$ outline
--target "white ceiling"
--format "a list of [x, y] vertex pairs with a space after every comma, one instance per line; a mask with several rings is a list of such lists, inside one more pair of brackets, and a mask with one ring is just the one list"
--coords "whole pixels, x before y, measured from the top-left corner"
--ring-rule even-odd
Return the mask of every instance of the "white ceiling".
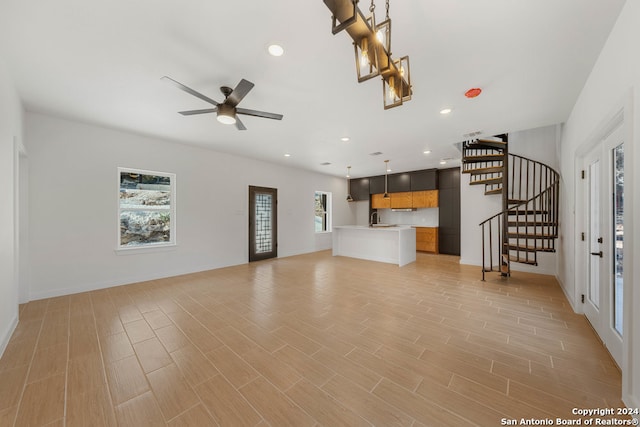
[[[352, 43], [346, 32], [331, 35], [331, 14], [321, 0], [220, 1], [216, 0], [0, 0], [0, 57], [4, 57], [27, 110], [43, 112], [334, 175], [344, 175], [349, 164], [355, 177], [383, 174], [385, 158], [395, 172], [438, 167], [440, 158], [460, 158], [455, 145], [468, 132], [481, 131], [486, 135], [534, 128], [565, 121], [625, 1], [621, 0], [409, 0], [390, 2], [393, 58], [409, 54], [414, 97], [402, 106], [385, 111], [382, 104], [382, 84], [379, 79], [357, 84]], [[242, 77], [256, 84], [239, 106], [283, 114], [283, 121], [242, 116], [247, 132], [217, 123], [214, 114], [184, 117], [176, 111], [205, 108], [210, 105], [160, 80], [165, 74], [216, 100], [223, 101], [219, 85], [235, 86]], [[268, 55], [266, 47], [276, 41], [286, 49], [280, 59]], [[476, 99], [465, 99], [464, 92], [471, 87], [482, 87], [483, 93]], [[384, 17], [384, 1], [376, 1], [378, 22]], [[454, 109], [448, 117], [438, 114], [445, 106]], [[359, 7], [366, 13], [370, 2], [362, 0]], [[445, 167], [458, 165], [460, 160], [452, 160]], [[368, 154], [378, 151], [385, 153], [374, 158]], [[339, 139], [345, 135], [352, 139], [346, 143]]]

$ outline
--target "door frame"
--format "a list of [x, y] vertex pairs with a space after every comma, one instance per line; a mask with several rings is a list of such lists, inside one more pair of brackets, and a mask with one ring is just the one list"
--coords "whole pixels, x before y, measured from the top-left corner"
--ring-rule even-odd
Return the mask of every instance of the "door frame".
[[[257, 261], [277, 257], [278, 242], [277, 238], [278, 234], [278, 228], [277, 207], [278, 203], [277, 194], [277, 189], [273, 188], [249, 185], [248, 195], [249, 193], [248, 231], [248, 256], [249, 262]], [[273, 201], [271, 209], [272, 215], [272, 251], [261, 253], [256, 253], [254, 249], [256, 244], [255, 239], [255, 195], [258, 193], [267, 193], [272, 195]]]
[[[633, 122], [634, 98], [633, 91], [629, 89], [603, 118], [574, 151], [574, 169], [575, 173], [573, 206], [568, 202], [565, 208], [573, 210], [574, 225], [573, 230], [573, 257], [574, 267], [573, 300], [572, 304], [576, 313], [583, 314], [584, 310], [580, 295], [586, 295], [588, 283], [586, 273], [588, 266], [585, 262], [586, 256], [586, 241], [581, 241], [581, 235], [588, 225], [586, 216], [582, 209], [584, 205], [585, 192], [589, 190], [580, 176], [585, 155], [601, 142], [612, 131], [621, 125], [625, 147], [625, 172], [629, 172], [629, 186], [625, 185], [625, 211], [624, 215], [625, 235], [633, 236], [633, 220], [632, 216], [634, 184], [631, 178], [634, 155], [634, 135]], [[632, 257], [634, 247], [630, 243], [628, 253], [623, 262], [624, 278], [623, 333], [627, 338], [633, 329], [632, 323], [633, 303], [634, 297], [631, 283], [634, 276]], [[623, 400], [632, 394], [632, 382], [631, 373], [633, 349], [630, 340], [624, 338], [622, 352], [622, 363], [619, 367], [622, 372], [622, 394]]]
[[13, 139], [14, 145], [14, 252], [14, 276], [15, 280], [18, 285], [18, 304], [28, 303], [30, 299], [30, 292], [28, 272], [28, 252], [29, 232], [28, 211], [29, 207], [28, 198], [29, 185], [28, 178], [28, 156], [27, 149], [19, 139], [15, 135]]

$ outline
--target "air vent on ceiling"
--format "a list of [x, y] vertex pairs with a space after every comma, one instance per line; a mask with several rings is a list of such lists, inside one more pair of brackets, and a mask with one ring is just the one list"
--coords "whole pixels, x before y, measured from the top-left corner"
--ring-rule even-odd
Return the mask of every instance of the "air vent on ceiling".
[[321, 163], [320, 165], [325, 166], [332, 164], [329, 162], [323, 162], [325, 163]]
[[465, 140], [474, 139], [478, 137], [478, 136], [482, 134], [482, 131], [480, 130], [472, 132], [464, 134], [463, 133], [463, 138], [464, 136]]
[[368, 154], [372, 156], [377, 156], [382, 154], [384, 153], [377, 151], [379, 152], [375, 152]]

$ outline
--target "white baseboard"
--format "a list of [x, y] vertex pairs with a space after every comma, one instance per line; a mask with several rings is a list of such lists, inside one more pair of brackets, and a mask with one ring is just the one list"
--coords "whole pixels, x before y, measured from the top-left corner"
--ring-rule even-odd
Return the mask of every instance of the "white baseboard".
[[113, 287], [148, 281], [194, 273], [220, 268], [228, 267], [232, 265], [216, 266], [209, 265], [195, 268], [181, 270], [167, 271], [157, 274], [147, 274], [127, 277], [99, 282], [96, 282], [80, 286], [53, 289], [39, 292], [32, 292], [30, 295], [30, 301], [56, 297], [75, 294]]
[[5, 351], [11, 337], [18, 323], [18, 316], [16, 315], [12, 320], [8, 327], [6, 331], [3, 331], [0, 342], [0, 359]]
[[564, 285], [564, 284], [560, 278], [556, 275], [555, 277], [559, 284], [562, 291], [569, 303], [574, 313], [581, 314], [583, 313], [582, 307], [580, 307], [576, 306], [576, 302], [573, 295], [568, 294]]

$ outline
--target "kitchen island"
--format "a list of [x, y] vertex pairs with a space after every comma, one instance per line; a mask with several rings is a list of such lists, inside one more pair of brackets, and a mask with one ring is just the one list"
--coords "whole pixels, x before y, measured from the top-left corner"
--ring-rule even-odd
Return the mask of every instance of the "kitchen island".
[[351, 226], [333, 226], [333, 255], [350, 257], [395, 264], [402, 266], [416, 261], [416, 229], [409, 226]]

